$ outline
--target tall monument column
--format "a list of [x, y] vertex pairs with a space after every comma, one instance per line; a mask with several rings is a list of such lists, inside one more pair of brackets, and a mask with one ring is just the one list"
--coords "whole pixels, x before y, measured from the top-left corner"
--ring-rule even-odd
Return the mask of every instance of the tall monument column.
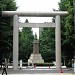
[[61, 31], [60, 20], [60, 16], [58, 14], [55, 19], [56, 26], [55, 31], [55, 37], [56, 43], [55, 41], [56, 45], [56, 69], [59, 70], [60, 70], [61, 66]]
[[16, 15], [14, 15], [13, 24], [13, 69], [16, 70], [18, 69], [18, 16]]
[[33, 54], [39, 54], [39, 44], [38, 40], [34, 40], [33, 45]]
[[41, 54], [39, 52], [39, 44], [38, 40], [34, 40], [33, 45], [33, 52], [28, 60], [28, 63], [44, 63], [44, 59], [43, 61]]

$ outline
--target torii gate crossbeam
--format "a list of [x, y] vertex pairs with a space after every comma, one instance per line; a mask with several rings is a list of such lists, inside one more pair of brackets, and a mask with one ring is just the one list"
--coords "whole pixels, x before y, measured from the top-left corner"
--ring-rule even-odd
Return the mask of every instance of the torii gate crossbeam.
[[34, 12], [36, 11], [32, 12], [20, 11], [2, 11], [2, 15], [5, 16], [12, 16], [16, 15], [24, 17], [24, 16], [27, 17], [55, 17], [57, 15], [64, 16], [68, 15], [68, 12], [66, 11], [54, 11], [50, 12], [52, 11], [48, 12]]

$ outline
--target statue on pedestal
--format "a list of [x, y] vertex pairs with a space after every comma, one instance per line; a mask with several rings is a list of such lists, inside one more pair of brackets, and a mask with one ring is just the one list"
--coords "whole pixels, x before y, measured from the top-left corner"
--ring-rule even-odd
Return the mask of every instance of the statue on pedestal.
[[33, 45], [33, 52], [28, 60], [28, 63], [44, 63], [44, 59], [43, 61], [41, 54], [39, 52], [39, 42], [37, 38], [37, 35], [35, 34]]

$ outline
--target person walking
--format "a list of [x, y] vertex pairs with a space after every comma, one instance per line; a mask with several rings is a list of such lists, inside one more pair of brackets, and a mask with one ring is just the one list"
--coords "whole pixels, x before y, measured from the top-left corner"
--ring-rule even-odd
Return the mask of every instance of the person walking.
[[2, 75], [4, 74], [4, 71], [6, 75], [7, 75], [6, 65], [5, 67], [4, 65]]

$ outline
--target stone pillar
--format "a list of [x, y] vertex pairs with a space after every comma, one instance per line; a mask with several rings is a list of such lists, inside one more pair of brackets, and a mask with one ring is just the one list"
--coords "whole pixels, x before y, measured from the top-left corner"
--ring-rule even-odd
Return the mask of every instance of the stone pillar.
[[18, 69], [18, 17], [19, 16], [15, 15], [13, 21], [13, 69], [16, 70]]
[[55, 31], [55, 37], [56, 43], [55, 41], [56, 45], [56, 69], [59, 70], [60, 70], [61, 66], [61, 31], [60, 20], [60, 16], [58, 14], [55, 19], [56, 26]]
[[33, 54], [39, 54], [39, 44], [38, 40], [34, 40], [33, 45]]

